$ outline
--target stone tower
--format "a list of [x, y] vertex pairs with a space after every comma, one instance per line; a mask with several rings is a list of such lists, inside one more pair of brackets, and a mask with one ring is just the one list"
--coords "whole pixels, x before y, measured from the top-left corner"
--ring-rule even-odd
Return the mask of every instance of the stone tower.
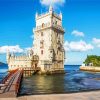
[[33, 29], [34, 35], [34, 44], [33, 42], [34, 48], [34, 54], [39, 56], [39, 60], [38, 67], [42, 68], [41, 69], [41, 72], [49, 72], [53, 73], [58, 72], [56, 73], [60, 72], [64, 72], [64, 56], [65, 54], [63, 45], [64, 43], [64, 30], [62, 26], [62, 13], [58, 14], [56, 14], [53, 10], [52, 5], [51, 7], [50, 5], [49, 10], [47, 13], [39, 15], [40, 14], [36, 13], [36, 28]]

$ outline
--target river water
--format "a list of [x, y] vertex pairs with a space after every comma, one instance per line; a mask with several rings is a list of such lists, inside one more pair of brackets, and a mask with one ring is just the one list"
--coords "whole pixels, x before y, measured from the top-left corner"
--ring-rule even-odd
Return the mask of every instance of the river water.
[[34, 75], [31, 77], [25, 78], [23, 79], [19, 95], [25, 95], [40, 94], [44, 94], [61, 93], [69, 93], [76, 92], [87, 91], [96, 90], [100, 89], [100, 73], [95, 73], [83, 72], [79, 70], [79, 65], [65, 65], [65, 68], [66, 74], [62, 74], [48, 75]]
[[[99, 89], [100, 91], [100, 73], [95, 73], [83, 72], [79, 70], [79, 65], [65, 65], [65, 68], [66, 74], [62, 74], [48, 75], [34, 75], [30, 77], [24, 78], [23, 79], [20, 90], [19, 95], [25, 95], [40, 94], [44, 94], [61, 93], [70, 93], [74, 92], [89, 91], [97, 90]], [[0, 80], [2, 80], [2, 79], [6, 74], [7, 76], [7, 69], [8, 69], [7, 65], [4, 65], [0, 66]]]
[[0, 66], [0, 82], [7, 74], [8, 67], [7, 64], [3, 64], [1, 65]]

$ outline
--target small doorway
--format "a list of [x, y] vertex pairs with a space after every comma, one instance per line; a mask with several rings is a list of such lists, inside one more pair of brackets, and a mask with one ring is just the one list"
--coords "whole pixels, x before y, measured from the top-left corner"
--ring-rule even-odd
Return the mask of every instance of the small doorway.
[[35, 65], [35, 70], [37, 67], [37, 62]]

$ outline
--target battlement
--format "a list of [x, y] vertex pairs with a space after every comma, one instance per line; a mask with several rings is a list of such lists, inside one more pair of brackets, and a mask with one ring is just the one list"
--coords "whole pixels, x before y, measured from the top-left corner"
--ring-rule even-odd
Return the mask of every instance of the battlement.
[[29, 56], [25, 55], [21, 56], [10, 56], [9, 60], [14, 62], [15, 61], [22, 61], [35, 60], [39, 60], [39, 57], [36, 55], [34, 55], [30, 58]]
[[51, 15], [59, 19], [59, 20], [63, 20], [62, 19], [61, 15], [53, 12], [54, 13], [46, 12], [45, 13], [39, 14], [36, 13], [36, 20], [40, 19], [47, 16]]
[[49, 23], [44, 23], [46, 24], [38, 26], [35, 28], [33, 28], [33, 32], [35, 32], [49, 28], [54, 28], [60, 31], [64, 32], [66, 31], [62, 28], [63, 27], [59, 25], [55, 25], [54, 23], [47, 22]]
[[49, 11], [41, 14], [36, 13], [36, 20], [40, 19], [47, 16], [53, 16], [60, 20], [62, 20], [62, 13], [60, 11], [60, 14], [55, 13], [53, 10], [52, 6], [50, 6], [49, 9]]

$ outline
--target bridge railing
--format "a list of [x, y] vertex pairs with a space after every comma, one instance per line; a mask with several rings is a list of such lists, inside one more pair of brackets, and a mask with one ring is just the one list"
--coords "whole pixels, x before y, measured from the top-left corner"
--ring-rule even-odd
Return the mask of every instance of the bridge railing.
[[21, 79], [23, 74], [23, 70], [21, 71], [20, 72], [16, 81], [15, 86], [15, 92], [17, 95], [20, 87]]
[[5, 84], [5, 82], [9, 79], [11, 75], [15, 73], [18, 69], [11, 71], [1, 80], [0, 84]]

